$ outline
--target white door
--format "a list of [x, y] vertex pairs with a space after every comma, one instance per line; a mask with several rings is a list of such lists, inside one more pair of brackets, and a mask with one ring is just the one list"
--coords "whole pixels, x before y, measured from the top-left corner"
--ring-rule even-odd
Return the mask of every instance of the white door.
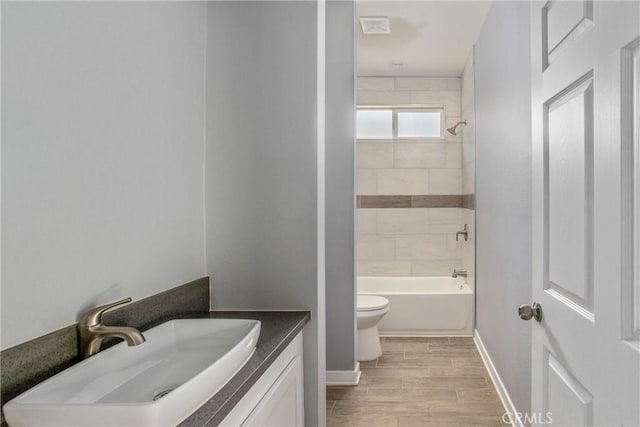
[[638, 139], [640, 44], [640, 1], [564, 1], [534, 2], [532, 6], [533, 164], [533, 299], [542, 306], [542, 322], [533, 321], [532, 364], [532, 424], [544, 424], [551, 420], [553, 426], [640, 426], [640, 220], [640, 149]]

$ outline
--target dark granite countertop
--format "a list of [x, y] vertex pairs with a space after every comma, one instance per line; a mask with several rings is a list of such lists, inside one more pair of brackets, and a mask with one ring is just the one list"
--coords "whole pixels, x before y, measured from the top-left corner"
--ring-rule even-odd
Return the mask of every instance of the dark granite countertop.
[[[229, 318], [252, 319], [261, 321], [261, 329], [255, 352], [247, 362], [229, 382], [210, 399], [181, 423], [180, 427], [205, 427], [217, 426], [235, 406], [288, 345], [303, 328], [310, 319], [311, 315], [309, 311], [214, 311], [208, 312], [201, 311], [189, 313], [164, 315], [147, 324], [145, 330], [170, 320], [185, 318]], [[7, 427], [6, 423], [2, 419], [1, 427]], [[104, 347], [115, 344], [115, 340]], [[57, 369], [62, 370], [64, 366]]]
[[181, 423], [179, 427], [192, 427], [217, 426], [235, 406], [300, 331], [310, 319], [310, 311], [214, 311], [207, 314], [210, 318], [230, 318], [253, 319], [261, 321], [261, 327], [260, 336], [254, 353], [248, 361], [228, 383], [208, 401]]
[[[207, 276], [140, 300], [106, 313], [103, 318], [106, 324], [116, 326], [132, 326], [144, 331], [170, 320], [185, 318], [240, 318], [261, 320], [261, 330], [255, 353], [238, 372], [219, 392], [181, 423], [182, 427], [217, 426], [308, 322], [311, 315], [309, 311], [209, 311], [210, 284]], [[74, 324], [23, 343], [0, 352], [0, 405], [4, 403], [43, 381], [79, 362], [77, 328]], [[118, 343], [117, 339], [107, 339], [103, 344], [103, 349]], [[0, 426], [6, 427], [4, 417], [0, 415]]]

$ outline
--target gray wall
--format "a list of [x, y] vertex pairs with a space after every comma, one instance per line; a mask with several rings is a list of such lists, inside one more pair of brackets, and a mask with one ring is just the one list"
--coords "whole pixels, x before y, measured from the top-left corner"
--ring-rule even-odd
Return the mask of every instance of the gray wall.
[[530, 408], [530, 357], [531, 323], [520, 321], [515, 312], [520, 304], [531, 302], [531, 141], [529, 15], [529, 2], [494, 2], [476, 46], [476, 218], [477, 224], [476, 327], [517, 409], [523, 413]]
[[328, 1], [327, 6], [326, 72], [326, 260], [326, 324], [327, 370], [353, 370], [355, 366], [355, 297], [354, 244], [354, 159], [355, 137], [355, 92], [354, 5], [353, 1]]
[[204, 70], [204, 7], [203, 3], [113, 2], [2, 2], [2, 349], [73, 323], [83, 309], [127, 296], [138, 299], [204, 275], [203, 183]]
[[[307, 425], [316, 425], [324, 419], [324, 314], [318, 275], [317, 194], [316, 3], [302, 2], [194, 2], [2, 3], [2, 137], [3, 271], [2, 306], [3, 348], [73, 323], [81, 309], [125, 296], [140, 298], [209, 273], [213, 276], [214, 308], [312, 309], [314, 318], [305, 331], [305, 384]], [[337, 218], [353, 208], [352, 183], [345, 191], [330, 191], [332, 245], [352, 257], [353, 217]], [[328, 172], [353, 179], [353, 149], [339, 133], [353, 134], [353, 124], [327, 107], [328, 119], [341, 129], [331, 131], [330, 155], [335, 161]], [[352, 115], [353, 98], [338, 92], [353, 87], [353, 72], [341, 70], [330, 82], [329, 97]], [[350, 309], [340, 313], [353, 323], [353, 260], [331, 259], [351, 293]], [[352, 5], [330, 5], [330, 27], [352, 26]], [[331, 51], [332, 68], [353, 60], [353, 46]], [[354, 332], [343, 326], [352, 344]], [[353, 361], [352, 348], [346, 358]]]
[[317, 425], [319, 417], [324, 417], [324, 390], [321, 386], [320, 371], [324, 372], [324, 348], [318, 348], [319, 330], [324, 324], [324, 312], [318, 312], [318, 289], [316, 128], [317, 96], [316, 76], [317, 64], [316, 34], [317, 6], [314, 2], [209, 2], [207, 6], [207, 59], [206, 209], [207, 270], [213, 282], [212, 307], [229, 309], [312, 309], [313, 319], [305, 329], [305, 414], [307, 426]]

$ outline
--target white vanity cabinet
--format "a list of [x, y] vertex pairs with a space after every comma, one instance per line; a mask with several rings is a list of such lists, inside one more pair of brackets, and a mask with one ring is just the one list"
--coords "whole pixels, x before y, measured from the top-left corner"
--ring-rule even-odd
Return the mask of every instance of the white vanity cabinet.
[[248, 426], [273, 427], [304, 426], [304, 410], [302, 346], [302, 334], [300, 332], [252, 387], [220, 424], [220, 426], [229, 427]]

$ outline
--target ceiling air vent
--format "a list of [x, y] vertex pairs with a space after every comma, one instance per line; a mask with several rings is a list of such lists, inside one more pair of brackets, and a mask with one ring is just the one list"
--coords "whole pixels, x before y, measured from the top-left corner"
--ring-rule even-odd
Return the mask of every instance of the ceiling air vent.
[[389, 18], [384, 16], [379, 16], [375, 17], [359, 17], [363, 33], [366, 34], [390, 34]]

